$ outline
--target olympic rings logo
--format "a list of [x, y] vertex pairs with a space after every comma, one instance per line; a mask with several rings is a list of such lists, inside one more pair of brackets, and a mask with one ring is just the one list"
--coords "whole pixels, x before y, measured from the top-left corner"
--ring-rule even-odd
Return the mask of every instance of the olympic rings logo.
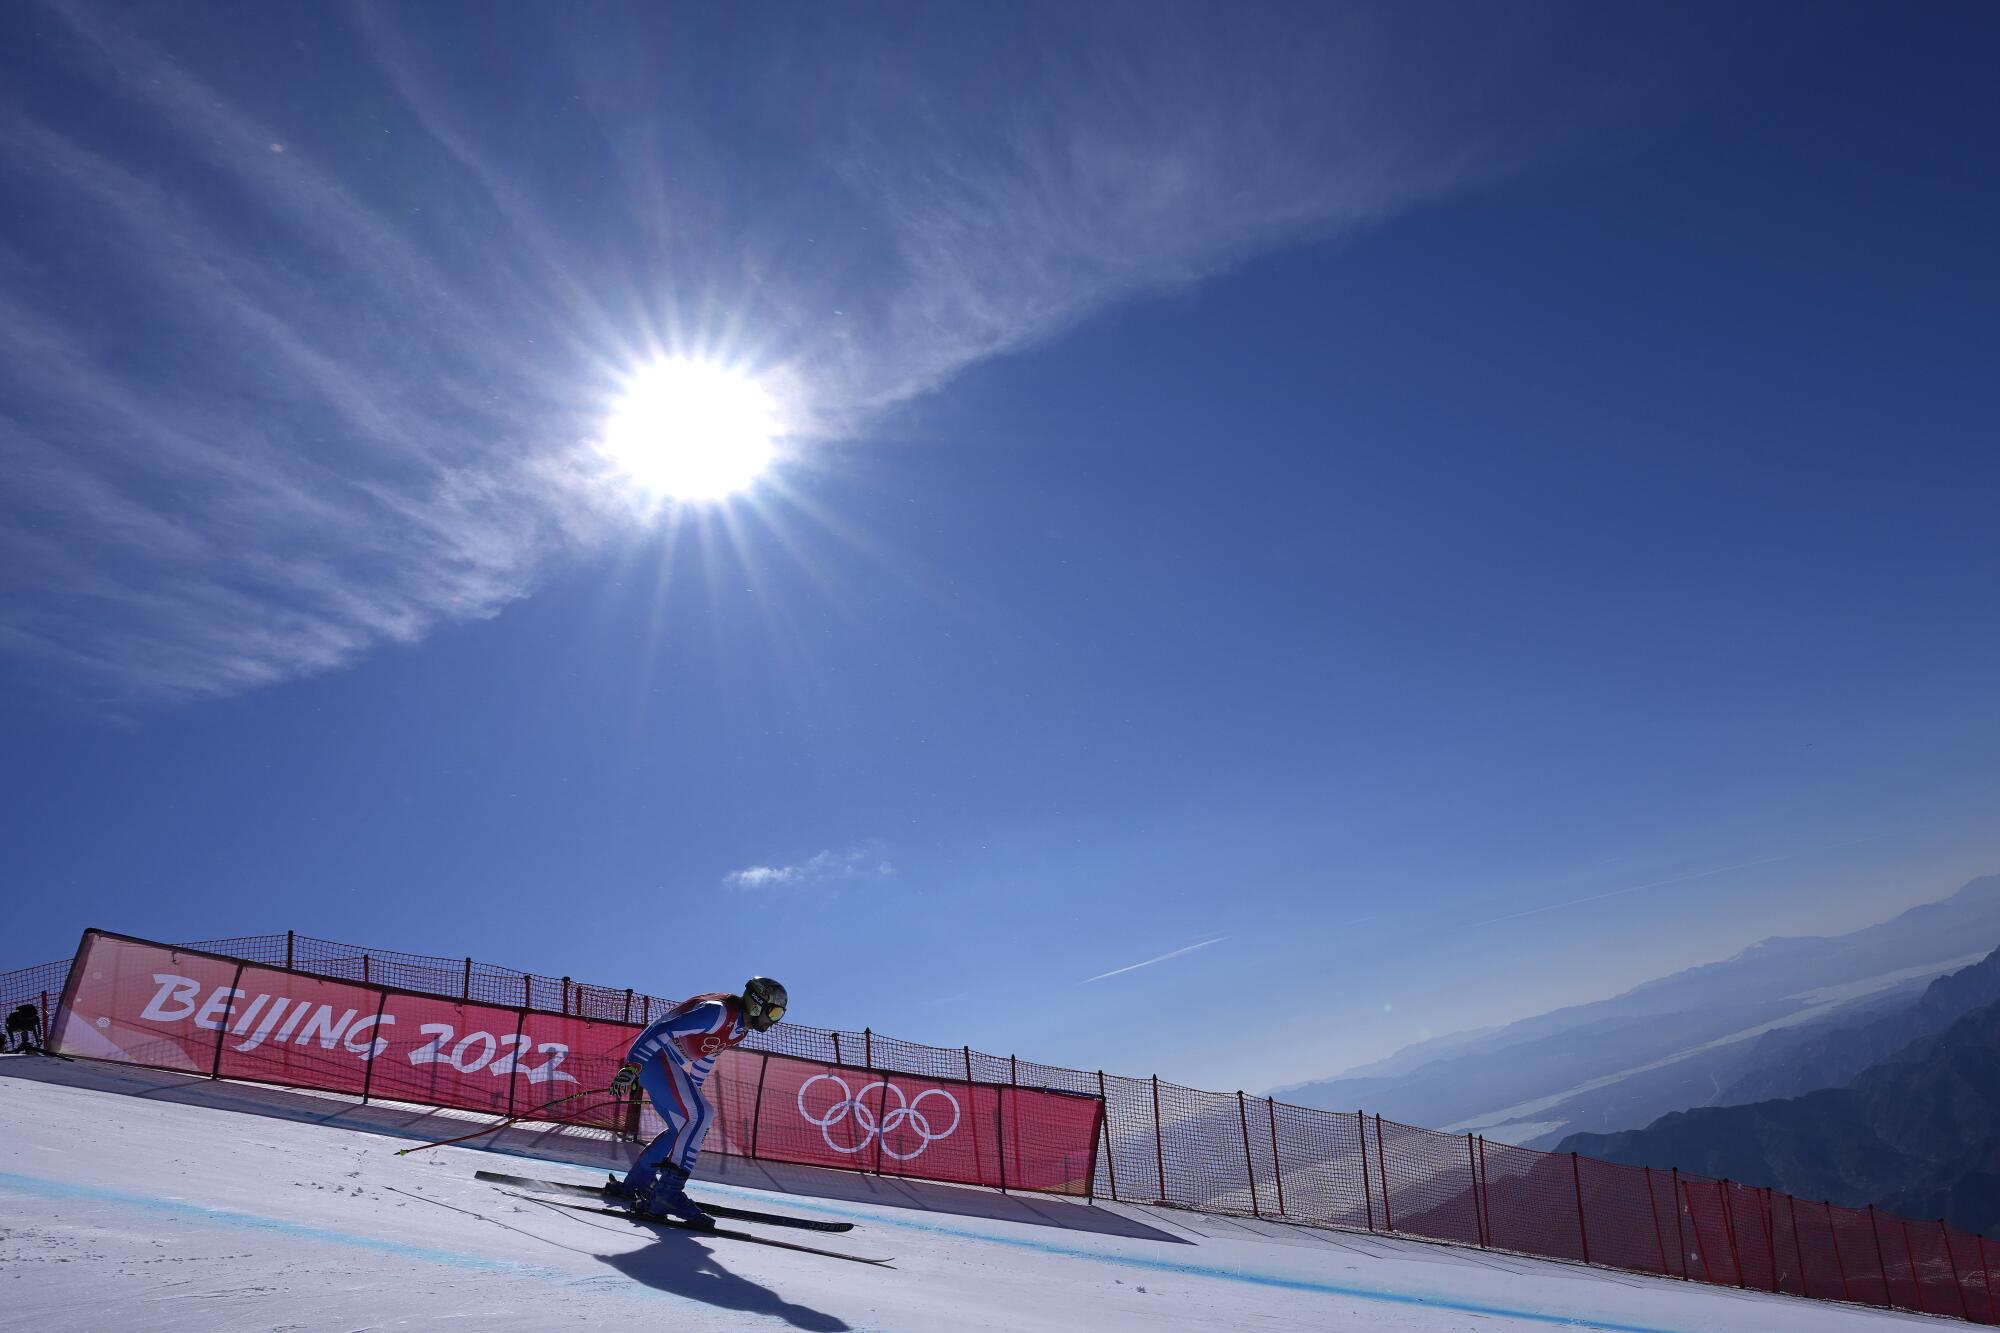
[[[882, 1153], [899, 1161], [910, 1161], [925, 1151], [932, 1143], [950, 1137], [960, 1125], [961, 1109], [956, 1099], [944, 1089], [931, 1088], [910, 1099], [899, 1086], [885, 1080], [874, 1081], [853, 1092], [843, 1077], [823, 1072], [807, 1080], [799, 1089], [797, 1103], [802, 1120], [819, 1127], [830, 1150], [845, 1155], [858, 1154], [880, 1138]], [[842, 1098], [817, 1117], [806, 1106], [806, 1092], [821, 1080], [829, 1080], [838, 1085]], [[950, 1126], [938, 1131], [921, 1108], [925, 1099], [940, 1098], [952, 1109]], [[888, 1135], [906, 1127], [921, 1140], [909, 1153], [890, 1146]], [[859, 1140], [846, 1146], [835, 1141], [834, 1130], [851, 1118]], [[881, 1088], [882, 1098], [870, 1105], [869, 1093]], [[898, 1104], [891, 1109], [886, 1104], [891, 1096]], [[877, 1123], [877, 1106], [884, 1108]], [[851, 1130], [844, 1138], [855, 1137]]]

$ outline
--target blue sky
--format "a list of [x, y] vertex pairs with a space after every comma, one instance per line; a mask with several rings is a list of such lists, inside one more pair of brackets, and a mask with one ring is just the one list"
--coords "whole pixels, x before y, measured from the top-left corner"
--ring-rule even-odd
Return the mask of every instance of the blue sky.
[[[1249, 1090], [1328, 1074], [1421, 1037], [1588, 999], [1771, 935], [1850, 929], [2000, 868], [2000, 657], [1995, 254], [1990, 7], [1228, 7], [595, 7], [590, 10], [19, 4], [0, 22], [0, 789], [14, 962], [58, 957], [86, 924], [175, 939], [295, 929], [680, 993], [780, 975], [802, 1020]], [[750, 492], [712, 506], [651, 503], [607, 474], [594, 446], [627, 378], [663, 353], [712, 358], [755, 373], [781, 406], [783, 458]]]

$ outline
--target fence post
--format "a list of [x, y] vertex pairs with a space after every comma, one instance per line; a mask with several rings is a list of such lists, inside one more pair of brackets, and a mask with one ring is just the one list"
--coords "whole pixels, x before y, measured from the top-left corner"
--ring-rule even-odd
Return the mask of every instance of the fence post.
[[1796, 1206], [1796, 1197], [1787, 1193], [1788, 1210], [1793, 1230], [1794, 1253], [1799, 1271], [1799, 1277], [1802, 1293], [1809, 1298], [1811, 1297], [1809, 1273], [1804, 1255], [1802, 1237], [1799, 1227]]
[[1650, 1215], [1653, 1222], [1663, 1275], [1671, 1275], [1671, 1271], [1668, 1267], [1664, 1248], [1663, 1233], [1658, 1221], [1657, 1212], [1657, 1199], [1649, 1166], [1644, 1168]]
[[761, 1118], [761, 1105], [770, 1056], [763, 1052], [760, 1056], [760, 1071], [753, 1103], [753, 1110], [751, 1132], [750, 1155], [753, 1160], [758, 1159], [759, 1155], [758, 1146], [760, 1138]]
[[1916, 1268], [1914, 1247], [1911, 1239], [1907, 1218], [1899, 1219], [1905, 1237], [1906, 1253], [1910, 1270], [1911, 1279], [1916, 1295], [1918, 1313], [1928, 1313], [1923, 1299], [1922, 1284]]
[[533, 979], [531, 974], [523, 974], [523, 1009], [529, 1009], [533, 1008], [533, 988], [532, 983]]
[[1986, 1251], [1988, 1241], [1982, 1236], [1977, 1238], [1981, 1262], [1982, 1274], [1985, 1279], [1985, 1287], [1989, 1302], [1989, 1311], [1993, 1316], [1995, 1322], [2000, 1324], [2000, 1295], [1996, 1295], [1990, 1271], [1990, 1265]]
[[622, 1021], [629, 1024], [631, 1020], [630, 1011], [634, 994], [633, 989], [628, 987], [625, 991]]
[[1006, 1193], [1007, 1187], [1006, 1160], [1008, 1145], [1004, 1111], [1006, 1094], [996, 1089], [996, 1155], [998, 1160], [1001, 1192]]
[[516, 1045], [516, 1062], [509, 1070], [508, 1081], [507, 1115], [511, 1118], [514, 1111], [516, 1096], [516, 1088], [521, 1077], [518, 1055], [525, 1046], [521, 1039], [525, 1031], [526, 1009], [517, 1012]]
[[1153, 1105], [1155, 1113], [1156, 1133], [1156, 1166], [1158, 1171], [1159, 1203], [1166, 1203], [1163, 1149], [1163, 1132], [1158, 1075], [1151, 1076]]
[[1482, 1134], [1477, 1137], [1478, 1151], [1478, 1185], [1481, 1214], [1490, 1246], [1493, 1242], [1494, 1230], [1491, 1219], [1490, 1204], [1490, 1175], [1486, 1164], [1484, 1151], [1485, 1141]]
[[842, 1056], [839, 1031], [835, 1031], [831, 1034], [834, 1053], [834, 1064], [839, 1065], [844, 1063]]
[[1583, 1199], [1581, 1192], [1579, 1153], [1571, 1152], [1573, 1181], [1582, 1247], [1582, 1256], [1585, 1263], [1590, 1263], [1590, 1255]]
[[642, 1025], [650, 1025], [650, 994], [644, 994], [640, 995], [642, 1012], [640, 1021]]
[[1473, 1133], [1467, 1132], [1466, 1137], [1468, 1152], [1469, 1169], [1471, 1174], [1471, 1197], [1474, 1213], [1475, 1227], [1481, 1248], [1488, 1247], [1488, 1241], [1479, 1202], [1479, 1178], [1476, 1147]]
[[363, 984], [370, 984], [370, 957], [365, 951], [362, 956], [362, 980]]
[[567, 976], [561, 977], [562, 993], [561, 998], [562, 1008], [561, 1012], [566, 1016], [571, 1016], [572, 980]]
[[39, 992], [41, 1027], [40, 1045], [44, 1053], [51, 1052], [55, 1034], [52, 1030], [47, 990]]
[[1010, 1053], [1010, 1086], [1018, 1086], [1018, 1057]]
[[[1701, 1228], [1696, 1226], [1696, 1245], [1704, 1270], [1704, 1281], [1713, 1285], [1727, 1285], [1717, 1275], [1706, 1247], [1706, 1242]], [[1677, 1182], [1677, 1191], [1683, 1192], [1677, 1196], [1677, 1207], [1679, 1197], [1684, 1197], [1687, 1202], [1687, 1211], [1692, 1222], [1692, 1190], [1678, 1182], [1677, 1168], [1674, 1168]], [[1677, 1210], [1677, 1227], [1679, 1214]]]
[[387, 993], [386, 989], [379, 994], [376, 1021], [371, 1027], [371, 1043], [364, 1073], [364, 1086], [362, 1092], [362, 1105], [368, 1104], [372, 1086], [372, 1076], [376, 1061], [373, 1045], [373, 1038], [380, 1035], [381, 1019], [386, 1010]]
[[1838, 1235], [1831, 1214], [1830, 1201], [1823, 1201], [1823, 1208], [1829, 1232], [1829, 1236], [1842, 1288], [1842, 1298], [1849, 1301], [1853, 1299], [1845, 1270], [1844, 1259], [1840, 1252]]
[[1374, 1232], [1372, 1201], [1372, 1187], [1366, 1153], [1366, 1117], [1364, 1111], [1357, 1110], [1357, 1140], [1360, 1152], [1363, 1175], [1364, 1193], [1368, 1230]]
[[1774, 1294], [1779, 1294], [1779, 1268], [1778, 1255], [1775, 1243], [1775, 1231], [1773, 1215], [1772, 1194], [1770, 1187], [1763, 1187], [1761, 1211], [1766, 1233], [1767, 1253], [1772, 1269], [1772, 1290]]
[[[969, 1044], [961, 1047], [963, 1063], [967, 1106], [975, 1104]], [[983, 1170], [980, 1165], [978, 1141], [979, 1135], [979, 1116], [972, 1115], [969, 1124], [973, 1139], [974, 1166], [980, 1177], [979, 1183], [984, 1184]], [[999, 1151], [999, 1146], [996, 1141], [996, 1158]]]
[[1868, 1206], [1871, 1228], [1878, 1254], [1878, 1266], [1884, 1291], [1884, 1308], [1893, 1308], [1893, 1300], [1890, 1289], [1885, 1253], [1881, 1242], [1879, 1222], [1875, 1207], [1871, 1202]]
[[289, 930], [286, 933], [286, 958], [285, 965], [287, 972], [294, 969], [294, 942], [295, 936], [293, 931]]
[[1395, 1231], [1387, 1177], [1386, 1154], [1383, 1144], [1382, 1118], [1379, 1112], [1375, 1118], [1375, 1124], [1378, 1152], [1378, 1165], [1381, 1177], [1384, 1200], [1384, 1227], [1391, 1232]]
[[1115, 1169], [1115, 1153], [1109, 1131], [1108, 1098], [1104, 1071], [1098, 1071], [1098, 1079], [1100, 1091], [1100, 1105], [1103, 1109], [1103, 1124], [1105, 1137], [1106, 1161], [1111, 1197], [1115, 1202], [1118, 1198]]
[[1736, 1240], [1736, 1199], [1730, 1198], [1730, 1177], [1722, 1177], [1722, 1230], [1730, 1239], [1730, 1263], [1736, 1264], [1736, 1286], [1747, 1290], [1751, 1283], [1744, 1276], [1744, 1252]]
[[872, 1070], [872, 1028], [864, 1027], [864, 1067]]
[[1253, 1217], [1261, 1217], [1254, 1172], [1254, 1164], [1251, 1154], [1247, 1128], [1247, 1110], [1244, 1092], [1240, 1088], [1238, 1092], [1239, 1112], [1239, 1119], [1246, 1161], [1246, 1173], [1249, 1183], [1253, 1213]]
[[1288, 1216], [1283, 1187], [1282, 1173], [1275, 1119], [1275, 1098], [1267, 1098], [1267, 1110], [1269, 1114], [1271, 1143], [1273, 1156], [1274, 1178], [1276, 1185], [1280, 1217]]
[[1960, 1296], [1963, 1315], [1968, 1322], [1972, 1319], [1969, 1304], [1956, 1263], [1956, 1258], [1951, 1248], [1949, 1227], [1942, 1217], [1939, 1221], [1942, 1242], [1950, 1264], [1955, 1286]]
[[223, 1016], [217, 1028], [218, 1034], [211, 1072], [211, 1079], [218, 1079], [224, 1044], [233, 1016], [235, 1000], [240, 993], [240, 983], [244, 966], [239, 962], [233, 977]]
[[464, 966], [462, 988], [462, 1000], [470, 1002], [470, 985], [473, 960], [468, 956], [464, 961]]

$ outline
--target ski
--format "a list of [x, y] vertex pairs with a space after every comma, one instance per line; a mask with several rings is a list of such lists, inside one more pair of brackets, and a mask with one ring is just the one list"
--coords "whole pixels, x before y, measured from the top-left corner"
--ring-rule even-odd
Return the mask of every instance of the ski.
[[890, 1266], [892, 1259], [860, 1256], [808, 1246], [751, 1233], [719, 1228], [701, 1228], [680, 1220], [620, 1208], [577, 1203], [509, 1191], [510, 1196], [551, 1207], [607, 1216], [645, 1225], [684, 1231], [692, 1235], [740, 1241], [776, 1248], [876, 1266]]
[[[802, 1218], [716, 1204], [697, 1199], [704, 1211], [718, 1217], [781, 1227], [826, 1232], [845, 1232], [853, 1229], [854, 1223]], [[606, 1188], [481, 1170], [476, 1172], [476, 1179], [528, 1190], [567, 1194], [609, 1202], [616, 1201]]]

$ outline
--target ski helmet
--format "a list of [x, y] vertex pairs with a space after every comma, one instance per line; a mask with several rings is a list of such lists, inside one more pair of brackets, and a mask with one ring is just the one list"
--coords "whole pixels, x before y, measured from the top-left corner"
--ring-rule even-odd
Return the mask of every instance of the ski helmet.
[[784, 1017], [788, 1003], [788, 994], [783, 984], [766, 977], [754, 977], [746, 983], [743, 994], [743, 1003], [746, 1021], [756, 1031], [766, 1031]]

